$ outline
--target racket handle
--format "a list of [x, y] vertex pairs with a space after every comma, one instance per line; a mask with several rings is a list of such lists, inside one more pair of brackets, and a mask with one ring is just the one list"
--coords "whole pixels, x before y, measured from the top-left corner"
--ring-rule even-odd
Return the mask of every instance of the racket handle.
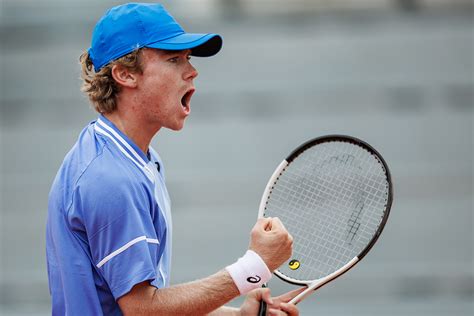
[[260, 306], [258, 316], [266, 316], [267, 307], [267, 303], [262, 299], [260, 302]]
[[[259, 309], [258, 316], [266, 316], [267, 308], [267, 304], [263, 299], [263, 297], [261, 301], [260, 300], [260, 305]], [[264, 284], [263, 283], [262, 288], [266, 288], [266, 285]]]

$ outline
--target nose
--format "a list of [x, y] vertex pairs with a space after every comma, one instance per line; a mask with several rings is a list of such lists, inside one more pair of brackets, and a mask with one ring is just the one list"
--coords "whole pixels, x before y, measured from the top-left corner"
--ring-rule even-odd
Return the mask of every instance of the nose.
[[185, 71], [184, 79], [186, 80], [190, 80], [194, 79], [198, 76], [198, 72], [191, 63], [188, 62], [188, 68], [186, 72]]

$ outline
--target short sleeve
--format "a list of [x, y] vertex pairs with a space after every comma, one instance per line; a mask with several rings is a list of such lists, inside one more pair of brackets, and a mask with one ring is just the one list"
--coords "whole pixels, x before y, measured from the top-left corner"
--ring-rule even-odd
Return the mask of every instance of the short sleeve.
[[152, 281], [157, 278], [156, 269], [158, 252], [160, 242], [155, 228], [151, 211], [153, 202], [144, 185], [125, 175], [105, 175], [99, 176], [84, 175], [76, 187], [69, 217], [79, 218], [85, 230], [90, 249], [92, 262], [99, 274], [104, 278], [116, 300], [131, 290], [134, 285], [147, 280]]

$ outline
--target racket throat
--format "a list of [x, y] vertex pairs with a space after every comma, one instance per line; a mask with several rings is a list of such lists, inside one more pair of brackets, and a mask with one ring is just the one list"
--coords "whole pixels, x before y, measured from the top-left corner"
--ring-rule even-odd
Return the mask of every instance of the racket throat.
[[327, 276], [314, 281], [315, 282], [308, 283], [308, 288], [304, 291], [292, 299], [289, 303], [297, 305], [314, 291], [343, 274], [355, 265], [360, 259], [356, 256], [344, 266], [332, 273]]

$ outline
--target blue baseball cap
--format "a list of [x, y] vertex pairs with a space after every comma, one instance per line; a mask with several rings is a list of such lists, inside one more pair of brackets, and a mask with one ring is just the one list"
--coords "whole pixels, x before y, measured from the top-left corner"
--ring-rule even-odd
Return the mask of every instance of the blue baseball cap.
[[161, 4], [145, 3], [129, 3], [114, 7], [108, 10], [97, 23], [93, 31], [91, 45], [88, 51], [94, 66], [95, 71], [99, 71], [105, 65], [139, 48], [146, 47], [167, 50], [180, 50], [191, 49], [191, 55], [205, 57], [214, 55], [222, 48], [222, 39], [220, 35], [210, 33], [204, 34], [186, 33], [183, 29]]

